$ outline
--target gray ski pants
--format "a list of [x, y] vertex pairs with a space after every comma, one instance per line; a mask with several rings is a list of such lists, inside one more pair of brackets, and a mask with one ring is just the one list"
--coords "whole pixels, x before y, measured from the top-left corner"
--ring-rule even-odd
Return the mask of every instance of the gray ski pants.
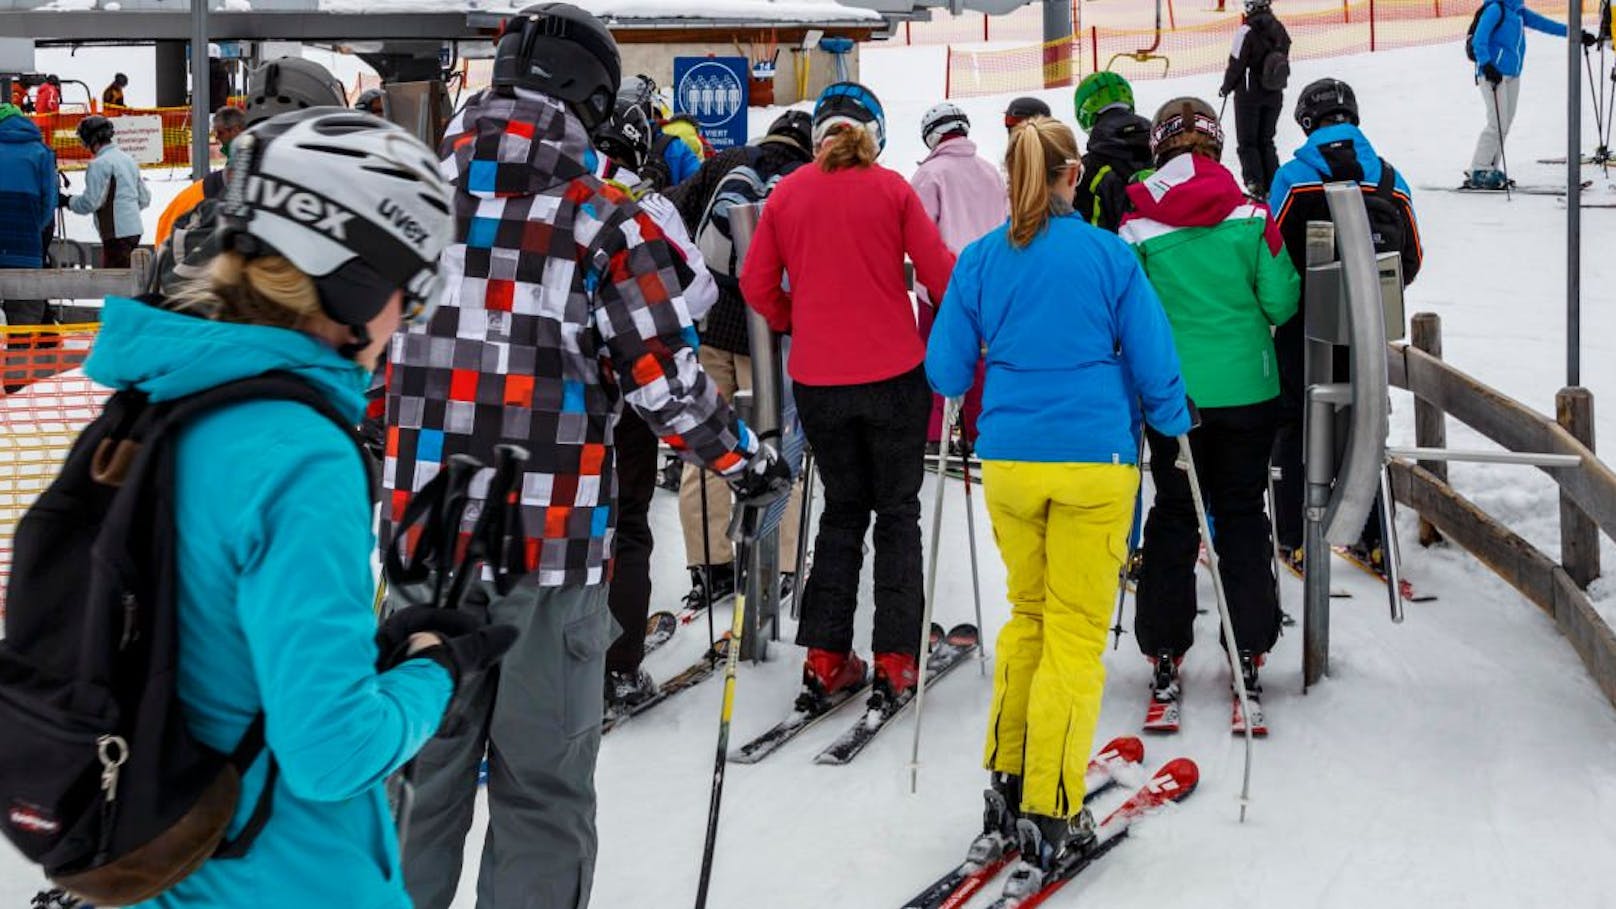
[[1504, 145], [1517, 109], [1520, 86], [1519, 77], [1506, 77], [1496, 87], [1484, 79], [1478, 83], [1485, 107], [1487, 124], [1478, 138], [1471, 163], [1471, 171], [1501, 169]]
[[516, 625], [521, 635], [495, 671], [469, 683], [464, 723], [431, 740], [417, 756], [415, 799], [403, 861], [406, 888], [417, 909], [449, 909], [461, 874], [465, 838], [473, 819], [479, 764], [486, 748], [489, 764], [488, 793], [490, 814], [477, 885], [477, 909], [585, 909], [589, 900], [597, 850], [594, 776], [604, 704], [603, 688], [605, 651], [619, 631], [607, 610], [607, 586], [544, 588], [531, 577], [505, 597], [494, 596], [488, 608], [494, 621]]

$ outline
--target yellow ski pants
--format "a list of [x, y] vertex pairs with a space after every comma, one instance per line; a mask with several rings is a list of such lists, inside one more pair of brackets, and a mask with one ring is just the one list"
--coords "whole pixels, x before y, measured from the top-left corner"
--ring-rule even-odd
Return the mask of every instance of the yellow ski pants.
[[985, 746], [986, 769], [1022, 776], [1022, 812], [1056, 818], [1072, 817], [1082, 808], [1085, 773], [1100, 712], [1105, 676], [1101, 657], [1115, 601], [1139, 482], [1139, 472], [1133, 465], [985, 461], [982, 469], [985, 497], [997, 544], [1005, 563], [1012, 616], [997, 638], [993, 703]]

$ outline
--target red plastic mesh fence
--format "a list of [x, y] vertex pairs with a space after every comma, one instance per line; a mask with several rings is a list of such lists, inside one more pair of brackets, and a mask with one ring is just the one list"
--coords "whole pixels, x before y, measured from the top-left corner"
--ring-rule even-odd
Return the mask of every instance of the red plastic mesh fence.
[[0, 326], [0, 379], [4, 384], [4, 397], [0, 399], [0, 614], [4, 607], [4, 592], [9, 578], [15, 526], [26, 510], [55, 477], [75, 437], [98, 412], [108, 391], [92, 383], [79, 369], [88, 353], [98, 327], [95, 323], [51, 326]]
[[[1292, 59], [1319, 59], [1461, 40], [1481, 0], [1359, 0], [1351, 4], [1283, 15], [1293, 40]], [[1228, 19], [1170, 29], [1120, 29], [1091, 25], [1075, 35], [1071, 56], [1078, 75], [1109, 68], [1135, 80], [1222, 72], [1239, 18]], [[951, 47], [948, 56], [947, 91], [950, 98], [1031, 90], [1059, 85], [1059, 70], [1050, 68], [1050, 56], [1059, 51], [1046, 43], [1021, 47], [972, 51]], [[1563, 18], [1567, 8], [1564, 0], [1533, 5], [1536, 10], [1555, 18]], [[1597, 14], [1590, 3], [1587, 22], [1591, 27]]]

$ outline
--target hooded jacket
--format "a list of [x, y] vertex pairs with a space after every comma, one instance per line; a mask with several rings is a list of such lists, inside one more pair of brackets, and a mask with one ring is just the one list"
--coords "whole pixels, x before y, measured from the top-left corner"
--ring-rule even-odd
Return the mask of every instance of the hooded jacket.
[[1525, 29], [1530, 28], [1562, 38], [1568, 34], [1565, 24], [1546, 17], [1526, 7], [1525, 0], [1486, 0], [1470, 40], [1476, 63], [1476, 78], [1481, 79], [1484, 65], [1491, 63], [1506, 77], [1519, 77], [1523, 70], [1526, 50]]
[[1025, 249], [1010, 244], [1008, 224], [996, 229], [961, 252], [927, 346], [926, 372], [936, 392], [957, 397], [970, 388], [985, 346], [987, 375], [976, 450], [983, 458], [1018, 461], [1137, 464], [1136, 401], [1142, 401], [1147, 422], [1165, 435], [1187, 433], [1190, 423], [1172, 332], [1156, 294], [1126, 243], [1088, 224], [1075, 214], [1054, 216]]
[[52, 226], [57, 208], [58, 190], [55, 154], [43, 143], [41, 130], [13, 106], [0, 104], [0, 268], [38, 268], [44, 266], [44, 235]]
[[[1318, 128], [1278, 171], [1269, 195], [1276, 221], [1298, 274], [1305, 275], [1307, 222], [1330, 219], [1323, 189], [1326, 182], [1354, 179], [1365, 194], [1378, 195], [1384, 162], [1359, 128], [1349, 123], [1336, 123]], [[1412, 283], [1421, 268], [1423, 253], [1410, 190], [1401, 173], [1395, 173], [1391, 200], [1402, 221], [1402, 242], [1399, 246], [1404, 285]]]
[[1153, 163], [1150, 146], [1151, 124], [1149, 120], [1124, 107], [1117, 107], [1101, 113], [1089, 135], [1088, 149], [1082, 159], [1082, 173], [1074, 199], [1074, 210], [1089, 223], [1115, 233], [1119, 228], [1123, 217], [1131, 208], [1126, 188], [1137, 176], [1148, 173]]
[[98, 149], [86, 170], [83, 193], [71, 197], [68, 208], [76, 214], [85, 215], [95, 214], [99, 233], [103, 240], [140, 237], [144, 229], [141, 212], [150, 205], [151, 196], [137, 165], [131, 157], [112, 142]]
[[[442, 173], [455, 187], [456, 238], [442, 256], [446, 293], [430, 322], [395, 336], [389, 358], [384, 508], [396, 522], [409, 499], [453, 454], [466, 453], [490, 462], [496, 444], [511, 441], [531, 451], [521, 501], [528, 568], [543, 587], [593, 585], [606, 581], [616, 522], [614, 426], [619, 408], [631, 405], [654, 431], [685, 457], [725, 475], [737, 473], [757, 448], [756, 438], [734, 416], [696, 360], [695, 336], [677, 275], [678, 255], [660, 228], [630, 197], [594, 176], [597, 157], [581, 124], [552, 99], [522, 90], [511, 96], [487, 90], [472, 97], [449, 124], [442, 143]], [[473, 487], [474, 496], [486, 488], [487, 470]]]
[[1300, 283], [1278, 229], [1265, 206], [1249, 202], [1234, 175], [1215, 160], [1187, 152], [1174, 157], [1149, 178], [1127, 189], [1136, 210], [1125, 218], [1119, 235], [1133, 246], [1163, 304], [1172, 327], [1188, 393], [1200, 407], [1233, 407], [1259, 403], [1278, 396], [1279, 384], [1271, 329], [1289, 320], [1298, 310]]
[[[409, 906], [383, 782], [437, 732], [451, 693], [450, 675], [435, 662], [417, 658], [381, 674], [376, 673], [372, 514], [368, 474], [352, 441], [325, 417], [299, 403], [269, 400], [238, 403], [204, 415], [181, 430], [173, 479], [179, 643], [177, 688], [185, 723], [201, 743], [228, 754], [259, 710], [266, 714], [267, 749], [280, 767], [269, 821], [244, 858], [208, 862], [148, 907], [332, 906], [403, 909]], [[272, 370], [291, 372], [321, 391], [338, 410], [358, 421], [367, 371], [312, 336], [281, 328], [217, 322], [114, 296], [104, 303], [102, 326], [84, 371], [103, 386], [144, 391], [157, 403]], [[261, 755], [244, 778], [230, 837], [243, 827], [266, 783], [268, 758]]]
[[1008, 200], [1006, 187], [998, 167], [981, 157], [974, 142], [965, 136], [941, 141], [919, 166], [910, 180], [927, 214], [936, 225], [944, 243], [956, 254], [1004, 222], [1008, 215]]

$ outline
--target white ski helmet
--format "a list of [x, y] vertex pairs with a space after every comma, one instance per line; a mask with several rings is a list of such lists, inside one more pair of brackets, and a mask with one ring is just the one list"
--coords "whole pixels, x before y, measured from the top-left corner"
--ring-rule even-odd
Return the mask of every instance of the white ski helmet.
[[922, 117], [921, 126], [923, 141], [928, 149], [934, 149], [944, 136], [957, 132], [967, 135], [971, 125], [965, 112], [957, 105], [946, 101], [929, 108]]
[[438, 258], [453, 237], [452, 194], [428, 148], [404, 129], [363, 112], [337, 108], [315, 108], [277, 116], [249, 130], [235, 141], [227, 191], [221, 209], [221, 248], [248, 256], [280, 255], [314, 280], [326, 315], [352, 329], [361, 347], [369, 340], [364, 328], [398, 288], [405, 290], [404, 313], [410, 321], [425, 321], [435, 307], [441, 288]]
[[326, 68], [312, 61], [294, 57], [281, 57], [268, 61], [250, 72], [247, 81], [245, 109], [245, 122], [249, 127], [283, 113], [323, 106], [347, 107], [345, 93], [341, 84]]

